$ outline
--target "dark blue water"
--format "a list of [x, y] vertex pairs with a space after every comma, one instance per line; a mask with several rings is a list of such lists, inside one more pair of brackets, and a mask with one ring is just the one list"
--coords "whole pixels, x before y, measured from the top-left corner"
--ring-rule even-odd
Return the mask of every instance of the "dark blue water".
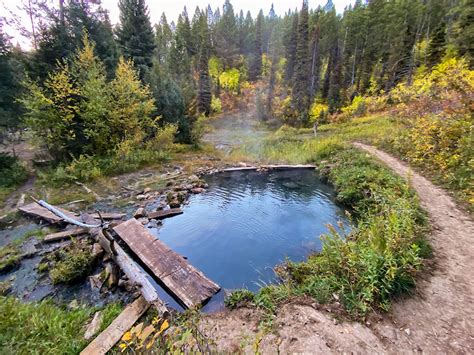
[[[258, 290], [261, 286], [275, 281], [275, 274], [273, 268], [287, 258], [293, 261], [302, 261], [310, 254], [321, 249], [320, 235], [327, 232], [326, 223], [336, 225], [338, 221], [347, 222], [343, 209], [334, 203], [334, 191], [328, 186], [320, 182], [316, 172], [309, 170], [293, 170], [263, 173], [253, 172], [242, 172], [222, 173], [204, 177], [210, 187], [205, 193], [191, 197], [189, 205], [184, 208], [184, 214], [165, 220], [163, 225], [158, 231], [154, 230], [157, 236], [173, 250], [188, 258], [189, 262], [202, 271], [224, 289], [246, 288], [253, 291]], [[206, 308], [214, 309], [222, 303], [223, 293], [212, 299]]]

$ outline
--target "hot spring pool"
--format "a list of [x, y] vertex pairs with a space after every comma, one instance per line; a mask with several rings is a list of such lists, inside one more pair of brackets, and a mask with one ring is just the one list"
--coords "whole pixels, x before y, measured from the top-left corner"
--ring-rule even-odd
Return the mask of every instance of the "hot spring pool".
[[[203, 177], [210, 186], [205, 193], [191, 196], [188, 205], [184, 207], [184, 214], [165, 220], [159, 229], [150, 229], [154, 234], [175, 251], [188, 258], [189, 262], [218, 284], [224, 289], [246, 288], [254, 292], [263, 285], [275, 281], [274, 267], [288, 258], [293, 261], [302, 261], [312, 252], [321, 250], [320, 235], [327, 232], [326, 224], [333, 224], [336, 228], [338, 220], [348, 225], [344, 210], [334, 202], [334, 191], [328, 185], [321, 183], [316, 172], [311, 170], [287, 170], [267, 172], [243, 171], [221, 173]], [[204, 309], [209, 311], [222, 308], [223, 290], [211, 299]], [[165, 295], [165, 300], [175, 307], [180, 307]]]

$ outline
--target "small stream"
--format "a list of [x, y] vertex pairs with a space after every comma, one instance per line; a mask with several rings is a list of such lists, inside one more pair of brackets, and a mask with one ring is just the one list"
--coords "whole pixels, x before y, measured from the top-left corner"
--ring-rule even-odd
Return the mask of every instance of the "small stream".
[[[269, 283], [276, 282], [273, 268], [287, 259], [300, 262], [313, 252], [320, 251], [322, 246], [319, 236], [327, 232], [326, 224], [333, 224], [336, 228], [339, 220], [347, 227], [348, 223], [343, 209], [335, 203], [333, 190], [328, 185], [321, 183], [316, 172], [311, 170], [288, 170], [275, 172], [243, 172], [221, 173], [203, 177], [210, 186], [205, 193], [191, 196], [189, 203], [184, 209], [184, 214], [163, 221], [163, 226], [149, 229], [172, 249], [187, 258], [189, 262], [218, 284], [225, 290], [244, 288], [254, 291]], [[204, 308], [205, 311], [213, 311], [222, 308], [224, 291], [220, 291]], [[176, 303], [168, 297], [164, 296], [173, 307], [180, 308]]]

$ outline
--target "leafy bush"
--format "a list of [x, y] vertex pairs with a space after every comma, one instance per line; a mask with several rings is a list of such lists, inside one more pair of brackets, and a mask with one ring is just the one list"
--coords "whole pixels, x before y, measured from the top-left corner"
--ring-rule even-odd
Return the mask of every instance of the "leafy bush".
[[315, 121], [319, 124], [324, 123], [327, 121], [329, 109], [328, 105], [323, 103], [315, 102], [311, 105], [309, 112], [310, 122], [314, 123]]
[[222, 112], [222, 105], [221, 100], [213, 95], [212, 94], [211, 104], [211, 108], [212, 112], [217, 114]]
[[351, 118], [353, 117], [360, 116], [364, 115], [367, 111], [366, 100], [364, 97], [360, 96], [355, 96], [352, 101], [351, 104], [342, 108], [342, 114], [339, 116], [343, 119], [341, 120], [346, 120]]
[[23, 165], [19, 162], [18, 158], [9, 155], [5, 153], [0, 153], [0, 187], [4, 187], [7, 188], [16, 186], [20, 184], [26, 180], [27, 176], [26, 170]]
[[254, 294], [250, 291], [246, 289], [239, 289], [232, 292], [225, 298], [224, 302], [225, 306], [231, 309], [234, 309], [246, 304], [252, 303], [254, 300]]
[[474, 176], [474, 117], [472, 113], [474, 102], [474, 70], [469, 70], [466, 61], [454, 58], [450, 58], [437, 65], [430, 73], [416, 76], [411, 87], [401, 83], [392, 91], [391, 96], [396, 104], [394, 112], [398, 120], [405, 128], [394, 141], [393, 146], [412, 163], [431, 173], [443, 183], [456, 190], [474, 207], [474, 188], [472, 176]]
[[220, 84], [222, 88], [229, 91], [233, 93], [237, 93], [239, 89], [240, 79], [240, 73], [238, 69], [234, 68], [225, 71], [220, 74], [219, 79]]

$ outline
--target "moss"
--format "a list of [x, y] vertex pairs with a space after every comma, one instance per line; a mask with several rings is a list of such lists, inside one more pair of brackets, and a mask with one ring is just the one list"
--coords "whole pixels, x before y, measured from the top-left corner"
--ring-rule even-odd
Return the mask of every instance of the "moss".
[[10, 244], [0, 249], [0, 273], [4, 273], [9, 271], [13, 269], [19, 265], [21, 260], [20, 252], [18, 246]]
[[74, 241], [67, 249], [58, 251], [51, 257], [53, 264], [50, 269], [49, 274], [53, 284], [63, 283], [66, 284], [71, 284], [86, 277], [91, 272], [94, 261], [94, 258], [91, 252], [91, 246], [83, 241]]

